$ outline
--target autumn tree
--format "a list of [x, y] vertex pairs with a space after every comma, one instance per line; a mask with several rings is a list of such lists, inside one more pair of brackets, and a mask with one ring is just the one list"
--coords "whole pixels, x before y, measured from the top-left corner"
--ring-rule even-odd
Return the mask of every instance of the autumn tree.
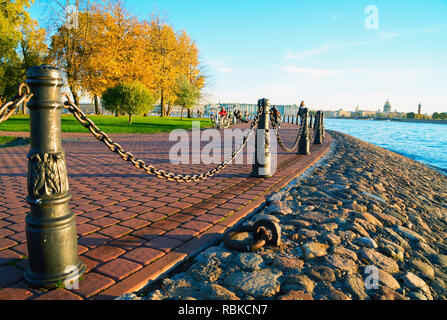
[[129, 116], [129, 123], [131, 124], [133, 115], [146, 113], [153, 109], [156, 100], [155, 96], [143, 83], [136, 81], [131, 83], [120, 83], [113, 87], [107, 89], [102, 96], [102, 103], [105, 109], [112, 112], [119, 113], [127, 113]]
[[138, 20], [136, 17], [125, 10], [121, 2], [110, 2], [103, 6], [96, 5], [92, 7], [91, 12], [92, 21], [89, 32], [89, 40], [85, 48], [85, 55], [84, 66], [80, 73], [80, 82], [82, 86], [94, 99], [96, 105], [99, 97], [108, 87], [112, 87], [121, 82], [128, 82], [139, 81], [148, 86], [152, 85], [151, 75], [146, 72], [150, 58], [145, 53], [145, 49], [147, 36], [145, 33], [145, 23]]
[[191, 118], [191, 111], [193, 107], [197, 104], [200, 98], [200, 89], [191, 83], [185, 75], [183, 75], [177, 80], [176, 99], [175, 104], [182, 107], [181, 116], [183, 120], [183, 110], [185, 107], [188, 111], [188, 118]]
[[47, 54], [47, 46], [45, 42], [45, 38], [46, 34], [45, 29], [39, 27], [37, 21], [31, 18], [27, 10], [33, 1], [19, 0], [15, 2], [0, 0], [0, 99], [5, 100], [9, 99], [16, 94], [17, 87], [19, 83], [25, 81], [26, 72], [29, 67], [43, 63]]
[[161, 116], [168, 116], [177, 99], [176, 92], [178, 79], [184, 76], [194, 86], [200, 90], [204, 85], [205, 79], [202, 74], [197, 46], [184, 31], [177, 34], [172, 27], [166, 23], [164, 19], [156, 16], [149, 21], [141, 20], [126, 10], [121, 2], [105, 1], [101, 3], [94, 3], [79, 12], [79, 29], [73, 29], [67, 28], [63, 25], [58, 27], [55, 34], [52, 38], [50, 55], [58, 66], [64, 70], [68, 85], [77, 104], [80, 95], [86, 93], [92, 97], [98, 112], [98, 98], [104, 93], [107, 88], [113, 87], [120, 83], [128, 83], [139, 81], [152, 91], [160, 101], [161, 109]]
[[205, 77], [202, 71], [199, 58], [199, 52], [198, 48], [193, 40], [189, 36], [184, 30], [178, 35], [177, 60], [177, 64], [181, 75], [186, 77], [189, 82], [199, 90], [203, 88], [205, 84]]
[[[77, 15], [78, 20], [78, 24], [75, 28], [61, 21], [55, 21], [56, 27], [55, 33], [51, 38], [51, 44], [49, 54], [49, 60], [53, 64], [63, 70], [68, 87], [73, 97], [75, 104], [79, 104], [80, 97], [82, 92], [81, 74], [85, 65], [85, 62], [88, 57], [88, 44], [90, 40], [90, 36], [91, 26], [94, 21], [91, 14], [92, 6], [88, 0], [81, 8], [78, 1], [76, 2], [80, 10]], [[65, 8], [62, 8], [62, 15], [65, 15]]]
[[175, 100], [175, 90], [176, 82], [179, 72], [177, 61], [177, 39], [173, 28], [165, 23], [160, 17], [154, 17], [148, 25], [148, 32], [149, 38], [147, 50], [152, 59], [151, 66], [149, 70], [153, 76], [153, 88], [160, 98], [161, 113], [160, 116], [164, 117], [169, 115], [166, 105], [173, 105]]

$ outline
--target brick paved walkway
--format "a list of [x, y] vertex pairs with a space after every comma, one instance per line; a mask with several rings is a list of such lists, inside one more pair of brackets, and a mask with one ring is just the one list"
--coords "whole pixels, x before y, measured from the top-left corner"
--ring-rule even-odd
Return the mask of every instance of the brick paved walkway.
[[[25, 217], [29, 209], [26, 200], [27, 146], [0, 149], [0, 299], [112, 299], [124, 293], [137, 290], [191, 256], [218, 241], [223, 232], [263, 203], [269, 194], [280, 189], [318, 160], [330, 148], [331, 138], [328, 134], [323, 145], [311, 145], [311, 155], [305, 156], [285, 154], [278, 146], [278, 170], [272, 178], [250, 178], [251, 165], [230, 165], [220, 174], [200, 183], [185, 183], [167, 182], [137, 170], [88, 134], [63, 134], [72, 200], [69, 204], [76, 216], [80, 256], [87, 266], [87, 271], [77, 290], [58, 289], [46, 291], [29, 288], [23, 277], [23, 271], [27, 263], [27, 249], [25, 231]], [[169, 161], [169, 149], [176, 142], [169, 142], [168, 134], [137, 135], [111, 134], [111, 137], [136, 156], [167, 171], [195, 174], [214, 167], [216, 165], [172, 165]], [[292, 144], [295, 131], [291, 125], [283, 124], [282, 134], [285, 143]], [[23, 133], [1, 132], [0, 135], [27, 136]]]

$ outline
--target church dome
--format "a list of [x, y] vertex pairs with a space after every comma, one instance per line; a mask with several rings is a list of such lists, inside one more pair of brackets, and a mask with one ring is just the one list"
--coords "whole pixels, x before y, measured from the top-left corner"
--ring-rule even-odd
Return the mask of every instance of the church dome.
[[388, 113], [386, 112], [391, 112], [391, 106], [389, 100], [387, 100], [384, 106], [383, 111], [383, 112]]

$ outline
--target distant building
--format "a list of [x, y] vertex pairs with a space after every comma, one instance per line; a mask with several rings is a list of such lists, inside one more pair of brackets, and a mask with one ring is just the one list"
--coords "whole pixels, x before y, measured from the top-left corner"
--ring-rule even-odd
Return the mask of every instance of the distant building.
[[391, 113], [391, 106], [389, 101], [387, 100], [383, 108], [383, 113]]
[[374, 117], [376, 113], [375, 111], [365, 110], [360, 110], [358, 106], [357, 106], [355, 110], [354, 116], [358, 118], [363, 118]]
[[422, 107], [421, 103], [419, 103], [418, 108], [418, 115], [421, 115], [421, 107]]
[[349, 111], [345, 111], [341, 109], [337, 110], [339, 111], [325, 111], [324, 113], [325, 117], [330, 118], [350, 118], [353, 114], [353, 112]]

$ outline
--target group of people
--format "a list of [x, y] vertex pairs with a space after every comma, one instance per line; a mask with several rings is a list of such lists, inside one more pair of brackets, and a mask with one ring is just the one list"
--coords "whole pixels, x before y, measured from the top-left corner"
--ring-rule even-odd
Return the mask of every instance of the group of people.
[[[304, 112], [305, 108], [306, 109], [304, 101], [301, 101], [298, 112], [298, 116], [302, 116]], [[271, 112], [272, 112], [274, 117], [276, 118], [280, 118], [282, 116], [281, 115], [279, 111], [276, 107], [272, 107]], [[228, 115], [228, 113], [223, 106], [217, 114], [218, 117], [224, 117]], [[248, 111], [245, 111], [243, 118], [243, 122], [248, 121], [248, 115], [249, 117]], [[213, 118], [215, 112], [211, 111], [210, 114], [211, 118]], [[241, 112], [238, 110], [234, 111], [239, 113], [240, 116]], [[234, 108], [236, 108], [236, 105], [234, 105]]]

